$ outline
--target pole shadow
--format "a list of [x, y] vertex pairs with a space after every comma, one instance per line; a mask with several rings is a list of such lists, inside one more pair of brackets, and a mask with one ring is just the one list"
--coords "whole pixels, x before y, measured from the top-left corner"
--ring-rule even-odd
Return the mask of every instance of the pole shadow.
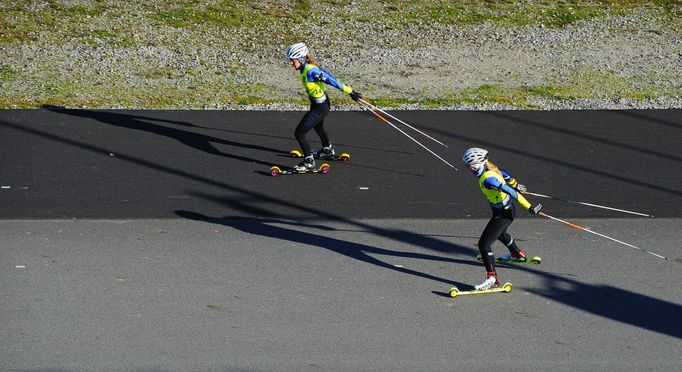
[[[568, 137], [574, 137], [588, 140], [596, 142], [600, 144], [607, 145], [638, 153], [657, 157], [664, 160], [671, 159], [682, 163], [682, 157], [675, 153], [669, 152], [667, 153], [654, 149], [637, 146], [627, 143], [620, 142], [601, 136], [592, 135], [587, 133], [564, 128], [559, 128], [534, 120], [526, 118], [522, 118], [506, 112], [486, 112], [485, 114], [508, 121], [520, 123], [526, 126], [534, 127], [553, 132]], [[650, 119], [647, 116], [642, 118]]]
[[[455, 244], [447, 241], [408, 231], [383, 228], [379, 227], [360, 221], [350, 220], [344, 217], [298, 205], [284, 201], [280, 201], [281, 204], [285, 204], [290, 207], [297, 210], [314, 210], [320, 219], [340, 222], [354, 226], [366, 231], [376, 236], [384, 237], [393, 240], [418, 246], [435, 252], [439, 252], [449, 254], [458, 254], [472, 257], [479, 252], [477, 248], [470, 248]], [[191, 195], [197, 198], [203, 199], [228, 208], [241, 211], [244, 215], [251, 216], [250, 218], [267, 218], [271, 220], [285, 221], [291, 218], [286, 213], [262, 207], [259, 199], [255, 198], [245, 198], [241, 200], [234, 198], [221, 197], [198, 192], [192, 192]], [[471, 239], [478, 240], [478, 236]]]
[[[676, 122], [671, 121], [650, 116], [645, 114], [640, 111], [626, 110], [613, 111], [613, 112], [624, 116], [634, 118], [640, 120], [644, 120], [655, 123], [661, 125], [666, 126], [677, 129], [682, 129], [682, 121]], [[664, 112], [669, 111], [678, 113], [678, 120], [682, 115], [682, 110], [656, 110], [656, 112]]]
[[[590, 175], [608, 178], [613, 180], [662, 192], [678, 198], [682, 190], [672, 185], [669, 187], [654, 183], [647, 180], [641, 180], [603, 169], [596, 169], [562, 160], [550, 158], [544, 154], [536, 153], [483, 139], [463, 135], [440, 129], [431, 128], [429, 131], [445, 137], [462, 141], [466, 143], [474, 143], [485, 148], [499, 150], [524, 156], [533, 159], [541, 159], [549, 164], [556, 165], [565, 168], [583, 172]], [[650, 155], [667, 159], [669, 157], [677, 161], [682, 161], [682, 158], [674, 154], [666, 154], [659, 151], [652, 151], [644, 149], [629, 147], [626, 145], [615, 143], [614, 145]], [[517, 118], [506, 114], [500, 113], [480, 112], [482, 114], [500, 118], [507, 120], [512, 120], [522, 124], [544, 127], [544, 124]], [[583, 135], [580, 137], [602, 142], [599, 137], [591, 137]], [[552, 130], [557, 128], [549, 128]], [[571, 132], [567, 133], [576, 134]]]
[[[233, 228], [246, 233], [302, 244], [316, 246], [353, 259], [379, 267], [418, 277], [456, 286], [466, 286], [466, 284], [418, 271], [390, 264], [374, 257], [370, 254], [454, 263], [479, 266], [478, 264], [468, 261], [432, 255], [410, 252], [401, 252], [375, 247], [360, 243], [351, 242], [316, 234], [301, 231], [296, 228], [318, 228], [319, 225], [310, 224], [303, 222], [292, 222], [279, 219], [247, 218], [233, 218], [228, 216], [220, 218], [210, 217], [199, 213], [182, 210], [174, 212], [180, 217], [191, 220], [215, 224]], [[288, 225], [293, 228], [277, 226], [283, 224]], [[328, 226], [322, 229], [327, 230]]]

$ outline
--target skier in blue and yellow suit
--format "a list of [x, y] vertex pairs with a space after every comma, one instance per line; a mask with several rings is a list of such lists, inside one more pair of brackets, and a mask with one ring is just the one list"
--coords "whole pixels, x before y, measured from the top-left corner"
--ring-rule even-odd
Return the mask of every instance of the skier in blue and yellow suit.
[[541, 204], [534, 206], [520, 193], [527, 189], [520, 184], [506, 171], [496, 166], [488, 160], [488, 151], [480, 148], [470, 148], [464, 154], [462, 160], [466, 165], [478, 178], [480, 188], [490, 204], [493, 213], [492, 217], [486, 226], [479, 240], [478, 245], [486, 271], [486, 280], [482, 283], [475, 286], [475, 290], [483, 290], [499, 286], [499, 280], [495, 268], [495, 259], [491, 247], [495, 240], [501, 241], [508, 249], [509, 253], [500, 257], [499, 261], [526, 261], [526, 255], [516, 244], [512, 236], [506, 231], [515, 218], [515, 207], [512, 199], [516, 200], [521, 206], [533, 214], [537, 214], [542, 208]]
[[[300, 122], [295, 131], [295, 136], [299, 143], [305, 159], [293, 168], [300, 172], [315, 168], [314, 157], [327, 158], [333, 158], [335, 153], [324, 126], [324, 121], [330, 110], [330, 102], [327, 92], [326, 83], [350, 95], [352, 99], [356, 101], [362, 98], [361, 94], [355, 91], [351, 87], [340, 82], [329, 72], [317, 66], [305, 43], [297, 43], [288, 47], [286, 51], [286, 57], [294, 68], [300, 71], [301, 81], [308, 95], [310, 102], [310, 109]], [[310, 129], [314, 129], [322, 141], [322, 149], [314, 153], [305, 135]]]

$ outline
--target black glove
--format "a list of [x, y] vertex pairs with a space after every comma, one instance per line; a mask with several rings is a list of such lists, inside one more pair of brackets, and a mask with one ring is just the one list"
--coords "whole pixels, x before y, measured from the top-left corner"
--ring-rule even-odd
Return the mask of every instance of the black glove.
[[536, 206], [532, 206], [528, 209], [529, 213], [533, 214], [537, 214], [541, 211], [542, 207], [542, 204], [537, 204]]
[[355, 101], [357, 101], [362, 98], [362, 96], [359, 92], [355, 91], [353, 91], [350, 93], [350, 97]]

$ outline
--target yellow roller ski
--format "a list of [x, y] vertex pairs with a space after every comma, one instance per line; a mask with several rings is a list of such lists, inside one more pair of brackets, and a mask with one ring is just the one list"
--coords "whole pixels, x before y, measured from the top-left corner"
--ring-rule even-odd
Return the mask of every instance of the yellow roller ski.
[[449, 295], [454, 298], [459, 296], [468, 295], [486, 294], [495, 293], [507, 293], [511, 292], [512, 288], [512, 284], [508, 282], [503, 285], [499, 287], [483, 290], [476, 290], [462, 291], [455, 287], [451, 288], [449, 291]]
[[[539, 256], [533, 256], [531, 257], [527, 257], [525, 261], [521, 261], [517, 259], [512, 259], [506, 260], [498, 258], [495, 259], [496, 263], [525, 264], [539, 264], [542, 262], [542, 258]], [[483, 262], [482, 256], [481, 255], [477, 255], [477, 257], [476, 257], [478, 261]]]

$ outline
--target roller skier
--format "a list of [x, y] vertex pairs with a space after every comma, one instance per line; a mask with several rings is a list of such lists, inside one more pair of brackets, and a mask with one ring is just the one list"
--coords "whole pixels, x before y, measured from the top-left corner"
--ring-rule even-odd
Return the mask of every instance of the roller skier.
[[477, 177], [480, 188], [490, 204], [493, 213], [492, 217], [483, 231], [478, 243], [478, 247], [486, 270], [486, 279], [480, 284], [475, 286], [475, 290], [485, 290], [498, 287], [500, 284], [495, 267], [495, 258], [491, 246], [497, 239], [507, 247], [509, 252], [501, 256], [497, 261], [508, 262], [525, 262], [526, 258], [525, 252], [519, 248], [513, 238], [507, 231], [515, 217], [515, 206], [512, 199], [532, 214], [537, 214], [542, 208], [541, 203], [534, 206], [520, 193], [526, 190], [524, 186], [520, 184], [505, 170], [496, 166], [488, 160], [488, 151], [480, 148], [469, 148], [464, 154], [462, 160], [469, 170]]

